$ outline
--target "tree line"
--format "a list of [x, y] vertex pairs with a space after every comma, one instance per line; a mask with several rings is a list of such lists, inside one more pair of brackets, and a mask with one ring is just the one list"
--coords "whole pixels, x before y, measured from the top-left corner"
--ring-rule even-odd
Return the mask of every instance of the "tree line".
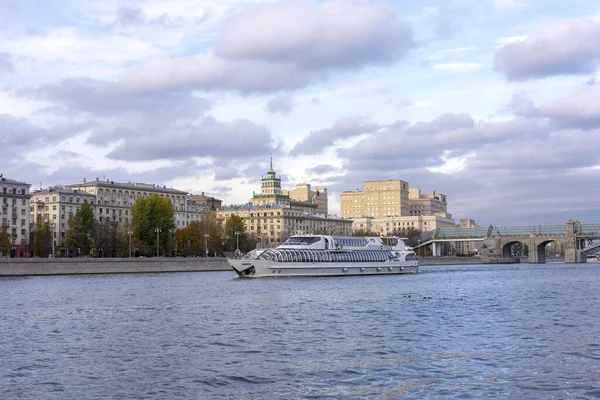
[[[93, 207], [88, 203], [83, 203], [75, 215], [68, 222], [68, 230], [60, 246], [55, 248], [54, 252], [57, 257], [70, 257], [89, 256], [93, 257], [186, 256], [204, 256], [225, 255], [238, 249], [244, 253], [256, 248], [261, 239], [246, 232], [243, 217], [234, 215], [227, 219], [226, 223], [222, 224], [215, 212], [210, 212], [200, 221], [191, 221], [186, 227], [176, 228], [174, 221], [174, 211], [168, 198], [154, 194], [144, 198], [137, 198], [131, 209], [131, 224], [123, 225], [106, 217], [101, 221], [95, 219]], [[30, 233], [30, 256], [46, 257], [52, 253], [52, 240], [58, 243], [53, 226], [49, 221], [40, 220], [34, 223]], [[407, 244], [412, 246], [422, 231], [412, 228], [401, 228], [390, 232], [389, 236], [405, 237], [409, 239]], [[0, 231], [0, 253], [7, 254], [10, 250], [10, 242], [8, 234]], [[353, 233], [354, 236], [379, 236], [379, 234], [365, 230], [359, 230]], [[324, 231], [315, 233], [330, 234]]]
[[[96, 257], [183, 256], [212, 256], [235, 251], [238, 245], [242, 251], [250, 250], [249, 246], [254, 246], [257, 240], [246, 234], [243, 218], [236, 216], [231, 217], [223, 227], [215, 212], [209, 212], [202, 221], [191, 221], [187, 227], [175, 228], [173, 207], [167, 198], [154, 194], [144, 198], [138, 198], [131, 208], [131, 224], [123, 225], [106, 217], [101, 221], [95, 219], [93, 207], [88, 203], [83, 203], [75, 215], [68, 222], [68, 230], [60, 246], [55, 248], [54, 252], [57, 257], [70, 257], [87, 256]], [[34, 221], [30, 234], [30, 252], [31, 256], [46, 257], [52, 253], [52, 241], [58, 242], [53, 224], [44, 220]], [[0, 252], [4, 253], [4, 245], [10, 252], [10, 240], [5, 242], [0, 232]]]

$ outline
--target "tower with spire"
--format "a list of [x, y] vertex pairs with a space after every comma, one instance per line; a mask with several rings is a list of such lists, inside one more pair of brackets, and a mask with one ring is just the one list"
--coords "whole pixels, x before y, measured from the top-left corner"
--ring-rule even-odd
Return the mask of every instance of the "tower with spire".
[[254, 192], [251, 201], [253, 205], [281, 204], [290, 205], [290, 195], [282, 193], [281, 184], [281, 177], [277, 176], [273, 168], [272, 157], [270, 157], [269, 169], [266, 176], [261, 177], [261, 192], [258, 194]]

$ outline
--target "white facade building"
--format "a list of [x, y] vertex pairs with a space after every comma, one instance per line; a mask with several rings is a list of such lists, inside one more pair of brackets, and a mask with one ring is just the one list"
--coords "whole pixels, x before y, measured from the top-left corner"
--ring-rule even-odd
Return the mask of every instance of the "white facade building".
[[31, 185], [29, 184], [6, 178], [0, 173], [0, 203], [1, 209], [0, 214], [1, 218], [0, 223], [0, 229], [10, 234], [11, 252], [10, 256], [17, 257], [24, 257], [28, 253], [28, 249], [30, 230], [30, 215], [29, 211], [30, 205], [30, 197], [29, 190]]

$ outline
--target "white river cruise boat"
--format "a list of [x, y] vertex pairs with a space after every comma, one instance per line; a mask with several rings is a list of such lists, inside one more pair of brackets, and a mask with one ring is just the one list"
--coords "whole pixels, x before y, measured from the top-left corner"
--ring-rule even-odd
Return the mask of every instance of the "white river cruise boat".
[[255, 249], [242, 256], [228, 258], [228, 262], [240, 277], [323, 276], [405, 274], [418, 272], [418, 262], [415, 257], [413, 249], [405, 245], [404, 239], [393, 237], [364, 237], [313, 235], [294, 235], [276, 248], [264, 249]]

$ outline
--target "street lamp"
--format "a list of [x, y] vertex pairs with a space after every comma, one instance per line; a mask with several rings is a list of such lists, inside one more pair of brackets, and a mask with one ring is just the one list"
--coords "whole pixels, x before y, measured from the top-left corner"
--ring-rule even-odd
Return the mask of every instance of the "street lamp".
[[53, 223], [51, 223], [52, 232], [51, 236], [52, 246], [52, 258], [55, 258], [55, 233], [56, 225]]
[[207, 242], [209, 235], [210, 234], [206, 233], [204, 234], [205, 242], [205, 249], [206, 257], [208, 257], [208, 247]]
[[161, 231], [160, 227], [155, 229], [156, 235], [156, 257], [159, 257], [159, 234]]
[[129, 258], [131, 258], [132, 254], [132, 231], [128, 231], [129, 239]]
[[235, 232], [236, 238], [236, 252], [239, 252], [239, 238], [240, 232], [238, 231]]

